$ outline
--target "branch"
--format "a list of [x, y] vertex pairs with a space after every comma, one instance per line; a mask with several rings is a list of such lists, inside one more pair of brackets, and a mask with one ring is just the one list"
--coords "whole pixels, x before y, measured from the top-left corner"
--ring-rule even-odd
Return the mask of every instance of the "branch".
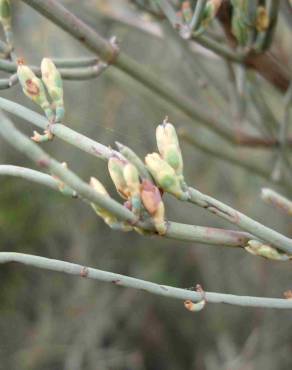
[[[31, 255], [11, 252], [0, 252], [0, 264], [15, 262], [42, 269], [64, 273], [94, 280], [112, 283], [118, 286], [122, 286], [139, 290], [146, 291], [152, 294], [183, 300], [188, 300], [197, 302], [202, 300], [202, 293], [194, 291], [158, 284], [143, 280], [130, 277], [123, 275], [105, 271], [76, 264], [54, 259]], [[271, 298], [243, 296], [210, 292], [205, 292], [205, 300], [209, 303], [222, 303], [245, 307], [273, 308], [284, 309], [292, 309], [292, 299]]]
[[[96, 197], [96, 192], [73, 173], [51, 158], [41, 149], [36, 144], [31, 142], [28, 138], [19, 132], [8, 120], [4, 115], [4, 123], [0, 127], [0, 133], [8, 141], [17, 149], [21, 149], [24, 142], [25, 149], [29, 147], [34, 148], [33, 153], [28, 149], [25, 153], [38, 164], [42, 163], [42, 165], [48, 168], [51, 172], [55, 174], [69, 186], [86, 199], [99, 205], [103, 208], [108, 210], [122, 220], [140, 225], [133, 213], [132, 213], [110, 198], [111, 204], [107, 204], [107, 199], [104, 199], [106, 203], [100, 204], [101, 197], [98, 193], [98, 200]], [[292, 240], [250, 218], [213, 198], [207, 196], [192, 188], [189, 188], [190, 194], [190, 202], [194, 203], [226, 219], [230, 222], [235, 224], [244, 230], [265, 241], [274, 244], [274, 246], [292, 255]], [[115, 152], [98, 143], [79, 134], [60, 124], [54, 124], [52, 127], [52, 133], [57, 135], [61, 131], [68, 142], [79, 147], [83, 146], [87, 152], [92, 152], [92, 147], [88, 148], [88, 141], [101, 148], [101, 152], [96, 155], [103, 159], [110, 158]], [[10, 111], [14, 113], [15, 108], [19, 106], [21, 109], [17, 110], [17, 114], [27, 118], [25, 115], [29, 115], [28, 119], [43, 128], [43, 125], [47, 125], [47, 121], [42, 117], [41, 121], [39, 115], [15, 103], [12, 103], [0, 97], [0, 106], [4, 103], [5, 107]], [[14, 132], [18, 139], [18, 145], [10, 138], [9, 131]], [[75, 143], [76, 137], [80, 137], [81, 139]], [[45, 163], [41, 160], [44, 156], [46, 158]], [[5, 132], [5, 123], [7, 127]], [[142, 224], [142, 228], [146, 227]]]
[[292, 239], [289, 238], [281, 234], [276, 231], [265, 226], [240, 212], [225, 204], [209, 196], [202, 193], [195, 189], [190, 187], [189, 189], [190, 199], [189, 201], [230, 222], [231, 223], [236, 225], [242, 229], [249, 232], [254, 235], [261, 240], [262, 240], [289, 254], [292, 254]]
[[263, 188], [261, 194], [262, 199], [267, 203], [281, 210], [285, 213], [291, 216], [292, 216], [292, 201], [291, 201], [283, 196], [272, 190], [267, 188]]
[[[242, 232], [217, 228], [189, 225], [173, 222], [168, 222], [167, 232], [164, 237], [177, 240], [222, 246], [231, 247], [245, 247], [250, 239], [252, 239], [252, 235]], [[0, 175], [6, 175], [18, 177], [44, 185], [59, 192], [58, 181], [51, 176], [38, 171], [32, 170], [27, 168], [9, 165], [0, 165]], [[76, 197], [75, 193], [69, 189], [61, 193], [72, 197]], [[151, 231], [151, 229], [148, 225], [147, 231]]]
[[48, 170], [56, 176], [72, 189], [76, 191], [79, 195], [87, 200], [96, 204], [102, 208], [106, 209], [118, 218], [132, 223], [137, 221], [133, 213], [112, 199], [104, 196], [97, 192], [91, 187], [80, 179], [77, 175], [68, 169], [67, 169], [60, 163], [51, 157], [36, 144], [16, 129], [10, 120], [0, 111], [0, 117], [1, 121], [0, 130], [0, 135], [16, 149], [22, 152], [32, 160], [39, 166]]

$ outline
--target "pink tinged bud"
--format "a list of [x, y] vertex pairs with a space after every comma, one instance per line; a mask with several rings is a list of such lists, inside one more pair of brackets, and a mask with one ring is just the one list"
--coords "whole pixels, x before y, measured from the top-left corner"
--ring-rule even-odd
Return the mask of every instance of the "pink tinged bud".
[[162, 200], [160, 192], [158, 188], [148, 180], [147, 181], [146, 179], [142, 181], [141, 188], [141, 196], [143, 204], [146, 209], [150, 215], [153, 215], [157, 211], [159, 203], [163, 201]]
[[145, 208], [148, 212], [152, 218], [154, 225], [156, 229], [160, 235], [164, 235], [167, 231], [165, 220], [165, 210], [164, 206], [159, 189], [148, 180], [144, 179], [141, 185], [141, 196], [142, 202]]
[[205, 307], [206, 303], [205, 299], [204, 299], [200, 301], [196, 303], [195, 303], [189, 300], [186, 300], [184, 303], [185, 308], [190, 311], [193, 312], [198, 312], [202, 310]]
[[33, 101], [41, 107], [44, 111], [49, 121], [52, 122], [54, 119], [54, 114], [47, 99], [44, 87], [41, 80], [37, 77], [29, 67], [21, 63], [20, 61], [17, 69], [17, 73], [19, 81], [26, 96], [27, 96]]

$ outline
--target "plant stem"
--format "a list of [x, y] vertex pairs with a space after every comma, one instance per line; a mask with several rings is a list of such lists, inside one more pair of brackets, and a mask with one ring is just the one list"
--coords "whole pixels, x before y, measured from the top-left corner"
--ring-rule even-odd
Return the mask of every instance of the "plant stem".
[[[203, 298], [200, 292], [163, 285], [114, 273], [59, 260], [46, 258], [44, 257], [12, 252], [0, 252], [0, 263], [2, 264], [14, 262], [46, 270], [54, 271], [77, 276], [89, 279], [107, 282], [120, 286], [146, 291], [152, 294], [183, 300], [190, 300], [194, 302], [198, 302]], [[292, 299], [271, 298], [233, 295], [220, 293], [209, 292], [205, 292], [205, 298], [207, 303], [222, 303], [245, 307], [273, 308], [284, 309], [292, 309]]]
[[211, 197], [202, 193], [195, 189], [190, 187], [189, 189], [190, 197], [190, 202], [204, 208], [210, 212], [236, 225], [242, 229], [247, 231], [254, 235], [258, 238], [289, 254], [292, 254], [292, 239], [289, 238], [281, 234], [274, 230], [269, 228], [247, 216], [227, 205]]
[[[190, 225], [172, 222], [168, 222], [166, 235], [164, 237], [177, 240], [222, 246], [240, 248], [246, 246], [248, 241], [254, 237], [252, 235], [242, 232], [216, 228]], [[41, 172], [22, 167], [7, 165], [0, 165], [0, 175], [5, 175], [19, 177], [44, 185], [56, 191], [60, 191], [57, 180], [50, 176]], [[74, 192], [66, 189], [66, 192], [61, 193], [72, 197], [76, 196]], [[146, 230], [152, 232], [153, 230], [152, 226], [140, 224]]]
[[[59, 68], [59, 72], [64, 80], [84, 80], [94, 78], [98, 76], [103, 72], [107, 65], [104, 63], [97, 63], [99, 64], [83, 67]], [[0, 70], [11, 73], [15, 73], [17, 70], [17, 63], [5, 60], [0, 60]], [[37, 76], [41, 76], [41, 71], [40, 67], [34, 66], [29, 66]], [[64, 64], [68, 64], [69, 60], [68, 60]]]
[[[123, 157], [120, 153], [83, 135], [77, 132], [62, 124], [53, 124], [51, 127], [51, 131], [55, 136], [76, 147], [96, 157], [106, 160], [113, 156], [118, 156], [123, 159]], [[44, 130], [48, 127], [48, 123], [47, 119], [43, 116], [21, 105], [9, 100], [0, 97], [0, 108], [21, 118], [31, 123]]]
[[206, 4], [207, 0], [198, 0], [196, 4], [193, 16], [189, 26], [191, 30], [192, 31], [196, 30], [198, 27]]
[[279, 194], [273, 190], [268, 188], [263, 188], [261, 194], [262, 199], [267, 203], [281, 210], [285, 213], [291, 216], [292, 216], [292, 201]]
[[15, 177], [19, 177], [39, 184], [44, 185], [52, 189], [57, 191], [59, 190], [58, 185], [58, 181], [51, 176], [47, 174], [27, 168], [18, 166], [10, 165], [0, 165], [0, 175], [6, 175]]
[[117, 202], [110, 198], [104, 196], [97, 192], [90, 186], [81, 180], [78, 176], [51, 157], [36, 144], [16, 129], [10, 120], [0, 111], [1, 126], [0, 124], [0, 135], [16, 149], [24, 153], [39, 166], [48, 170], [56, 176], [72, 189], [76, 191], [78, 195], [84, 198], [90, 202], [92, 202], [107, 210], [120, 219], [131, 222], [137, 222], [135, 215]]

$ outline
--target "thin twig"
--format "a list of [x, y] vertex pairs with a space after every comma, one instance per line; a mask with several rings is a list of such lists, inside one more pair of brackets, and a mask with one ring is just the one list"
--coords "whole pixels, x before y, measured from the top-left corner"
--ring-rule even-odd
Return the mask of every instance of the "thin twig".
[[261, 198], [267, 203], [281, 210], [286, 214], [292, 216], [292, 201], [286, 198], [280, 194], [271, 189], [267, 188], [263, 188], [261, 194]]
[[[144, 291], [153, 294], [180, 300], [189, 300], [195, 302], [202, 300], [202, 293], [185, 289], [168, 286], [126, 276], [89, 267], [54, 259], [51, 259], [39, 256], [10, 252], [0, 252], [0, 264], [9, 263], [18, 263], [37, 268], [78, 276], [84, 278], [112, 283], [112, 284]], [[292, 299], [272, 298], [245, 296], [241, 296], [228, 294], [209, 292], [205, 292], [204, 297], [207, 303], [222, 303], [245, 307], [256, 307], [263, 308], [292, 309]]]
[[281, 234], [274, 230], [269, 228], [225, 204], [207, 195], [202, 193], [195, 189], [190, 187], [189, 190], [190, 197], [189, 201], [199, 206], [204, 208], [210, 212], [236, 225], [242, 229], [249, 232], [254, 235], [258, 238], [289, 254], [292, 254], [292, 239], [289, 238]]
[[205, 5], [207, 1], [208, 0], [198, 0], [196, 4], [196, 5], [192, 19], [189, 26], [191, 31], [192, 32], [198, 28], [202, 15], [204, 11]]
[[[49, 169], [53, 173], [57, 175], [65, 184], [69, 186], [82, 196], [86, 201], [98, 204], [103, 200], [103, 208], [118, 216], [120, 220], [133, 222], [137, 221], [135, 216], [127, 209], [123, 207], [117, 202], [109, 198], [101, 196], [69, 170], [65, 168], [59, 163], [50, 157], [35, 144], [13, 127], [11, 123], [3, 116], [1, 120], [0, 134], [9, 142], [19, 150], [23, 151], [27, 156], [34, 160], [37, 164]], [[246, 233], [229, 230], [191, 225], [182, 224], [168, 221], [167, 230], [165, 237], [178, 240], [197, 242], [206, 244], [223, 245], [233, 247], [244, 247], [250, 239], [254, 239], [252, 235]], [[18, 176], [43, 184], [57, 191], [55, 184], [49, 176], [37, 171], [11, 166], [0, 166], [0, 175], [3, 174]], [[136, 222], [137, 225], [147, 231], [153, 232], [154, 230], [151, 225], [140, 222]], [[75, 193], [68, 191], [68, 195], [75, 196]]]

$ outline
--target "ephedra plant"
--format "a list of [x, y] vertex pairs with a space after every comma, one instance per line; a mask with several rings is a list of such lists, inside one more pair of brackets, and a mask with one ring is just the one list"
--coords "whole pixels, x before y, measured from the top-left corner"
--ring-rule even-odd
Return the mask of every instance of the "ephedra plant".
[[[139, 10], [150, 13], [156, 23], [170, 24], [177, 40], [190, 56], [193, 52], [191, 46], [197, 43], [212, 52], [228, 68], [233, 108], [233, 119], [239, 123], [245, 120], [255, 121], [255, 116], [249, 107], [252, 99], [257, 115], [267, 115], [267, 105], [262, 96], [253, 97], [247, 77], [248, 69], [253, 69], [283, 94], [283, 118], [279, 123], [276, 118], [262, 124], [265, 135], [260, 135], [242, 125], [235, 128], [229, 123], [216, 118], [190, 98], [182, 95], [122, 51], [115, 38], [106, 40], [57, 1], [32, 0], [24, 2], [66, 31], [93, 52], [93, 56], [76, 59], [65, 59], [43, 58], [40, 66], [26, 64], [14, 48], [11, 22], [12, 14], [9, 0], [0, 0], [0, 17], [6, 39], [0, 43], [2, 56], [0, 69], [10, 74], [9, 78], [0, 80], [1, 89], [8, 89], [18, 83], [25, 95], [43, 109], [42, 115], [12, 101], [0, 97], [1, 116], [0, 133], [2, 138], [37, 164], [41, 171], [4, 164], [0, 165], [0, 175], [18, 176], [49, 187], [67, 196], [84, 201], [112, 230], [136, 233], [151, 237], [174, 239], [213, 245], [239, 248], [258, 257], [289, 263], [292, 256], [292, 239], [270, 228], [211, 196], [201, 192], [192, 185], [184, 175], [184, 161], [180, 146], [186, 141], [202, 150], [280, 184], [287, 193], [292, 192], [290, 152], [292, 140], [288, 133], [292, 90], [290, 68], [272, 58], [270, 50], [278, 18], [284, 12], [279, 1], [220, 1], [216, 0], [200, 1], [133, 1]], [[157, 147], [142, 159], [131, 149], [130, 143], [116, 143], [116, 149], [110, 148], [69, 128], [64, 120], [65, 114], [62, 79], [80, 80], [97, 77], [112, 65], [119, 69], [183, 113], [197, 124], [211, 131], [231, 146], [256, 147], [261, 147], [268, 151], [279, 147], [278, 158], [273, 169], [260, 168], [233, 155], [201, 142], [189, 134], [189, 129], [177, 130], [175, 122], [170, 123], [167, 117], [157, 127], [155, 132]], [[242, 306], [281, 308], [292, 308], [292, 301], [289, 294], [284, 298], [264, 298], [206, 292], [198, 285], [193, 291], [158, 284], [67, 262], [36, 256], [10, 252], [0, 252], [0, 263], [17, 262], [44, 269], [57, 271], [112, 283], [182, 300], [186, 308], [192, 311], [199, 311], [208, 303], [225, 303]], [[115, 201], [94, 172], [88, 181], [84, 181], [65, 164], [58, 161], [43, 150], [42, 143], [62, 139], [77, 148], [107, 162], [109, 175], [120, 197], [121, 202]], [[241, 231], [173, 222], [164, 202], [165, 193], [175, 196], [177, 202], [188, 202], [227, 221]], [[266, 187], [262, 192], [262, 198], [272, 206], [286, 213], [287, 217], [292, 216], [292, 202], [284, 196]], [[17, 129], [5, 112], [17, 116], [39, 128], [30, 139]], [[287, 0], [285, 7], [291, 7]]]

